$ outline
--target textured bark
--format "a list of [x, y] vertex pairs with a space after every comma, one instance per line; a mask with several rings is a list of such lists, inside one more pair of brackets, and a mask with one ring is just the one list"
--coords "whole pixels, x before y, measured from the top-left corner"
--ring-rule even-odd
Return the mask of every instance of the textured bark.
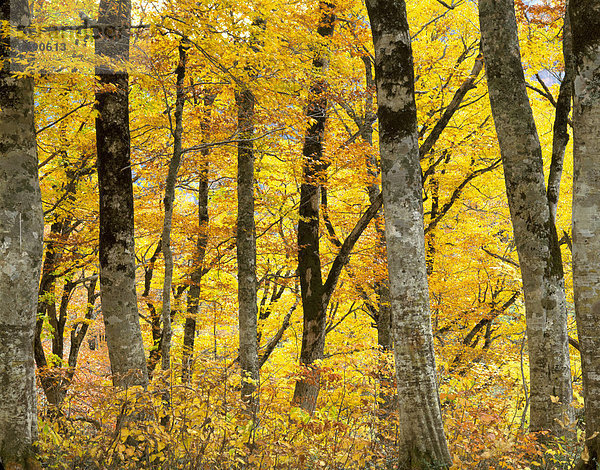
[[[43, 220], [41, 198], [38, 177], [36, 145], [34, 122], [34, 102], [33, 79], [29, 77], [16, 78], [9, 73], [9, 38], [1, 37], [0, 42], [0, 58], [2, 62], [0, 73], [0, 466], [7, 468], [39, 468], [33, 458], [33, 443], [37, 436], [37, 411], [35, 389], [34, 355], [33, 348], [37, 306], [38, 284], [42, 260]], [[5, 1], [0, 4], [0, 21], [12, 20], [12, 26], [27, 25], [29, 21], [29, 11], [28, 2], [21, 0]]]
[[[128, 95], [128, 74], [105, 65], [95, 68], [100, 87], [111, 87], [102, 89], [96, 93], [98, 115], [96, 122], [97, 159], [100, 208], [100, 228], [99, 243], [101, 304], [114, 383], [117, 386], [146, 385], [148, 381], [147, 370], [139, 320], [135, 284], [134, 218], [132, 174], [131, 170]], [[96, 55], [123, 60], [128, 60], [129, 35], [127, 29], [121, 29], [118, 36], [112, 28], [108, 28], [107, 35], [95, 40]], [[117, 26], [130, 25], [130, 4], [128, 0], [100, 0], [98, 22]]]
[[392, 326], [398, 390], [398, 409], [400, 426], [398, 430], [398, 469], [447, 468], [451, 461], [443, 429], [436, 375], [425, 259], [421, 172], [419, 158], [412, 50], [404, 1], [367, 0], [367, 6], [374, 42], [383, 191], [392, 315]]
[[522, 276], [527, 322], [527, 331], [530, 371], [530, 429], [534, 431], [549, 430], [557, 435], [565, 431], [556, 421], [572, 417], [571, 403], [572, 396], [567, 327], [567, 316], [561, 255], [557, 236], [546, 193], [541, 149], [533, 116], [526, 91], [526, 86], [521, 62], [513, 0], [479, 0], [479, 10], [483, 49], [491, 105], [503, 163], [508, 201]]
[[246, 87], [236, 92], [236, 102], [238, 109], [238, 164], [237, 183], [238, 207], [236, 240], [238, 269], [239, 337], [239, 353], [241, 372], [241, 397], [250, 413], [255, 414], [258, 410], [259, 403], [257, 389], [259, 377], [257, 329], [258, 306], [257, 301], [256, 256], [256, 243], [254, 210], [254, 150], [253, 146], [255, 97], [252, 91]]
[[[200, 286], [203, 275], [209, 270], [204, 267], [204, 263], [208, 241], [208, 230], [209, 218], [208, 207], [209, 185], [209, 163], [210, 146], [201, 150], [202, 159], [199, 167], [198, 196], [198, 233], [194, 258], [194, 266], [190, 278], [191, 284], [188, 292], [186, 309], [187, 313], [185, 322], [182, 355], [182, 379], [184, 383], [191, 380], [195, 336], [196, 332], [196, 319], [199, 309], [201, 288]], [[208, 121], [216, 95], [207, 93], [203, 98], [204, 116], [200, 124], [203, 134], [203, 139], [209, 133]], [[198, 104], [199, 100], [194, 93], [194, 105]]]
[[596, 436], [586, 441], [590, 458], [587, 464], [579, 468], [596, 468], [600, 457], [600, 409], [600, 296], [600, 264], [599, 260], [600, 246], [600, 3], [590, 0], [570, 0], [570, 16], [572, 29], [575, 70], [574, 87], [574, 111], [573, 115], [574, 137], [573, 232], [573, 266], [575, 307], [582, 363], [585, 409], [586, 437]]
[[559, 89], [559, 94], [556, 103], [555, 117], [553, 129], [552, 158], [549, 173], [547, 191], [547, 197], [549, 202], [551, 215], [556, 220], [557, 205], [559, 200], [560, 188], [565, 152], [569, 139], [568, 126], [569, 114], [571, 110], [571, 103], [573, 87], [573, 66], [571, 29], [568, 12], [568, 0], [567, 1], [563, 32], [563, 52], [565, 68], [565, 73]]
[[[317, 79], [309, 91], [309, 100], [306, 113], [311, 123], [306, 132], [303, 150], [303, 180], [301, 186], [298, 229], [298, 273], [300, 280], [303, 315], [303, 330], [300, 363], [306, 367], [306, 376], [297, 382], [294, 392], [293, 403], [312, 413], [315, 408], [319, 390], [318, 371], [313, 368], [312, 364], [323, 357], [325, 340], [326, 306], [323, 301], [323, 289], [319, 245], [319, 189], [321, 174], [325, 169], [323, 159], [323, 140], [327, 110], [327, 82], [323, 79]], [[320, 2], [320, 21], [317, 33], [324, 38], [332, 37], [335, 24], [334, 4]], [[327, 70], [328, 62], [326, 55], [320, 55], [313, 60], [313, 68], [317, 70], [316, 75], [322, 74]]]
[[186, 46], [183, 42], [178, 46], [179, 61], [176, 71], [176, 98], [174, 118], [175, 122], [173, 133], [173, 155], [169, 164], [165, 188], [164, 205], [165, 212], [164, 216], [161, 243], [165, 266], [162, 296], [162, 339], [161, 343], [162, 369], [166, 370], [170, 369], [170, 354], [172, 333], [171, 320], [171, 291], [174, 265], [171, 247], [171, 236], [173, 209], [175, 198], [175, 188], [182, 155], [183, 114], [185, 101], [185, 95], [184, 82], [186, 70]]
[[[391, 312], [389, 288], [389, 280], [386, 276], [375, 283], [375, 291], [377, 299], [377, 317], [376, 321], [378, 338], [378, 344], [384, 351], [391, 351], [393, 347], [391, 329]], [[359, 124], [359, 132], [362, 139], [372, 147], [373, 143], [373, 125], [376, 117], [373, 112], [375, 87], [370, 56], [364, 56], [367, 95], [365, 99], [365, 117]], [[380, 164], [378, 156], [371, 152], [367, 157], [367, 172], [370, 180], [367, 189], [370, 203], [373, 204], [380, 192], [379, 184], [377, 182], [380, 172]], [[378, 212], [374, 218], [374, 223], [378, 244], [376, 250], [377, 262], [382, 263], [387, 263], [387, 254], [385, 240], [385, 225], [383, 212]], [[389, 408], [387, 399], [385, 409]], [[386, 376], [383, 380], [390, 380]]]

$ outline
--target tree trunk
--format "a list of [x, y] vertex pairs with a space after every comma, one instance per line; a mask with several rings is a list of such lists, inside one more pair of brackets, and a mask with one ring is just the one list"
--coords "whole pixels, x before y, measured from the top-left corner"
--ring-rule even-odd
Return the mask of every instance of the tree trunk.
[[491, 105], [503, 163], [508, 201], [522, 276], [525, 302], [530, 371], [530, 430], [535, 431], [548, 430], [559, 436], [566, 431], [556, 420], [572, 419], [572, 395], [567, 326], [567, 315], [561, 254], [553, 218], [549, 206], [544, 180], [542, 154], [534, 119], [527, 95], [519, 48], [513, 0], [479, 0], [479, 10], [483, 51]]
[[48, 364], [42, 344], [41, 337], [44, 320], [47, 311], [51, 308], [50, 305], [55, 303], [55, 295], [56, 281], [59, 276], [57, 272], [64, 248], [63, 245], [66, 240], [67, 233], [65, 224], [69, 221], [63, 221], [59, 222], [54, 222], [51, 226], [49, 236], [46, 237], [41, 277], [39, 285], [37, 311], [36, 329], [34, 343], [34, 354], [37, 367], [41, 370], [47, 368]]
[[170, 353], [172, 333], [171, 322], [171, 291], [174, 266], [170, 240], [171, 236], [173, 209], [175, 198], [175, 187], [182, 154], [183, 114], [185, 102], [185, 94], [184, 83], [186, 68], [186, 45], [182, 42], [179, 46], [179, 61], [176, 71], [176, 82], [175, 127], [173, 131], [173, 155], [169, 165], [165, 188], [164, 205], [165, 212], [161, 239], [165, 268], [162, 297], [162, 339], [161, 344], [162, 370], [170, 370]]
[[[96, 74], [102, 89], [96, 93], [98, 116], [96, 120], [96, 132], [100, 219], [99, 249], [101, 302], [114, 385], [124, 387], [130, 385], [147, 385], [148, 379], [144, 349], [139, 321], [135, 280], [134, 217], [132, 177], [130, 155], [128, 74], [112, 65], [96, 66]], [[120, 33], [116, 38], [114, 29], [108, 28], [107, 34], [95, 40], [96, 55], [118, 60], [127, 60], [129, 56], [129, 29], [119, 29]], [[98, 23], [127, 27], [130, 23], [130, 0], [100, 0]]]
[[238, 202], [237, 230], [236, 237], [238, 272], [239, 334], [239, 353], [241, 372], [241, 397], [251, 415], [255, 415], [258, 410], [259, 402], [257, 387], [259, 376], [257, 330], [257, 315], [258, 317], [256, 266], [256, 246], [254, 208], [254, 150], [253, 146], [255, 97], [252, 91], [247, 88], [243, 88], [235, 93], [236, 102], [238, 109], [238, 173], [237, 180]]
[[569, 0], [567, 0], [563, 31], [563, 52], [565, 72], [563, 79], [560, 86], [559, 93], [556, 103], [555, 119], [553, 129], [552, 157], [548, 179], [547, 196], [549, 202], [551, 215], [556, 220], [557, 207], [559, 199], [561, 181], [565, 152], [569, 139], [568, 126], [569, 114], [571, 110], [571, 103], [573, 88], [573, 66], [571, 29], [568, 12]]
[[375, 53], [375, 73], [377, 88], [382, 178], [392, 317], [392, 327], [398, 389], [399, 428], [398, 433], [398, 465], [400, 469], [447, 468], [451, 461], [443, 429], [436, 375], [425, 259], [421, 171], [419, 159], [412, 50], [404, 1], [386, 2], [379, 0], [367, 0], [367, 7], [372, 29]]
[[[184, 327], [184, 332], [182, 356], [182, 380], [185, 384], [191, 380], [195, 336], [196, 330], [196, 318], [198, 313], [200, 300], [200, 284], [205, 271], [204, 262], [208, 241], [208, 230], [209, 218], [208, 207], [209, 185], [209, 160], [210, 148], [201, 149], [202, 159], [199, 170], [198, 193], [198, 235], [193, 270], [190, 277], [191, 284], [188, 292], [187, 303], [187, 314]], [[216, 94], [208, 94], [204, 96], [205, 115], [200, 125], [205, 137], [208, 132], [208, 125], [207, 121], [210, 115], [210, 109], [216, 98]], [[193, 99], [196, 105], [196, 98]]]
[[150, 313], [147, 318], [147, 322], [151, 328], [152, 344], [147, 361], [147, 368], [149, 381], [151, 381], [155, 370], [161, 358], [161, 344], [162, 340], [161, 321], [161, 315], [156, 309], [154, 302], [147, 298], [150, 293], [152, 280], [154, 273], [155, 265], [159, 255], [162, 251], [162, 238], [160, 238], [153, 254], [148, 262], [144, 267], [144, 290], [142, 294], [142, 298], [146, 299], [146, 304]]
[[574, 64], [574, 111], [573, 115], [574, 137], [573, 231], [573, 266], [575, 306], [581, 355], [584, 392], [586, 433], [589, 458], [587, 465], [579, 468], [595, 468], [600, 458], [600, 408], [600, 309], [600, 267], [599, 263], [600, 243], [600, 51], [600, 3], [590, 0], [570, 0], [570, 16], [572, 29]]
[[209, 183], [208, 179], [209, 169], [208, 150], [202, 152], [202, 162], [200, 168], [200, 175], [198, 185], [198, 235], [194, 263], [194, 269], [190, 277], [191, 283], [188, 293], [187, 302], [187, 315], [185, 319], [182, 359], [182, 381], [188, 383], [191, 379], [196, 326], [196, 318], [199, 310], [201, 286], [200, 285], [204, 272], [204, 262], [208, 240], [208, 226], [209, 220], [208, 205]]
[[[296, 383], [294, 392], [293, 403], [311, 413], [315, 410], [319, 389], [318, 371], [314, 370], [312, 364], [323, 357], [325, 340], [326, 306], [323, 301], [323, 289], [319, 245], [319, 188], [321, 175], [325, 168], [322, 158], [323, 154], [323, 140], [327, 109], [327, 82], [323, 79], [319, 79], [311, 86], [306, 114], [311, 123], [306, 132], [303, 150], [303, 180], [301, 186], [298, 229], [298, 274], [300, 281], [303, 310], [303, 330], [300, 363], [306, 367], [305, 376]], [[322, 38], [330, 38], [333, 34], [335, 23], [334, 4], [321, 1], [320, 6], [320, 20], [317, 32]], [[313, 59], [313, 68], [318, 71], [316, 75], [324, 73], [328, 66], [328, 58], [323, 55]]]
[[[43, 221], [41, 197], [38, 176], [36, 144], [34, 121], [34, 100], [33, 79], [29, 77], [16, 78], [10, 74], [10, 37], [1, 37], [0, 42], [0, 56], [2, 63], [0, 75], [0, 318], [0, 466], [7, 468], [39, 468], [34, 459], [33, 443], [37, 437], [37, 401], [35, 393], [35, 369], [33, 348], [38, 295], [38, 284], [42, 260]], [[29, 3], [23, 0], [3, 1], [0, 7], [0, 18], [3, 22], [12, 20], [12, 26], [26, 26], [29, 21]]]

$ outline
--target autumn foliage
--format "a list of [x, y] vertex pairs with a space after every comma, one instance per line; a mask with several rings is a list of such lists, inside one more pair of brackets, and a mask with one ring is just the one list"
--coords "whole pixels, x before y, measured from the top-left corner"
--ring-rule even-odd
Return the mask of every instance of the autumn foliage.
[[[335, 469], [394, 469], [394, 438], [398, 423], [389, 404], [395, 393], [392, 355], [377, 343], [378, 287], [387, 277], [376, 221], [371, 222], [356, 245], [328, 305], [324, 358], [311, 369], [298, 366], [302, 335], [302, 308], [296, 271], [298, 211], [302, 178], [302, 144], [309, 123], [305, 110], [316, 72], [312, 59], [327, 48], [330, 66], [317, 74], [327, 82], [328, 113], [324, 137], [323, 176], [327, 199], [320, 223], [320, 262], [326, 275], [343, 242], [370, 204], [369, 186], [380, 182], [368, 163], [378, 154], [374, 95], [372, 45], [366, 7], [355, 0], [336, 1], [337, 26], [329, 43], [317, 34], [319, 3], [281, 0], [204, 2], [186, 1], [134, 2], [134, 24], [147, 25], [133, 32], [129, 84], [132, 173], [134, 182], [138, 309], [152, 378], [148, 388], [113, 389], [98, 295], [98, 203], [95, 161], [94, 93], [100, 86], [93, 74], [77, 73], [82, 64], [62, 64], [62, 73], [44, 73], [61, 67], [52, 55], [38, 56], [31, 68], [36, 80], [36, 119], [40, 178], [46, 225], [45, 259], [49, 281], [41, 293], [38, 315], [39, 336], [47, 364], [38, 368], [39, 456], [46, 468]], [[528, 360], [521, 281], [484, 73], [474, 68], [479, 58], [479, 34], [475, 1], [428, 1], [408, 3], [414, 58], [421, 149], [465, 82], [466, 92], [445, 127], [421, 157], [430, 296], [442, 411], [454, 469], [569, 468], [584, 448], [580, 423], [565, 422], [569, 438], [550, 440], [528, 432]], [[240, 398], [235, 236], [237, 115], [235, 93], [240, 86], [250, 87], [255, 97], [255, 208], [258, 282], [259, 412], [248, 415]], [[523, 63], [547, 167], [551, 152], [554, 105], [564, 68], [561, 48], [564, 1], [516, 2]], [[177, 179], [171, 238], [174, 266], [171, 302], [173, 337], [170, 370], [159, 367], [164, 262], [159, 247], [163, 222], [165, 181], [173, 144], [178, 48], [183, 40], [187, 49], [181, 164]], [[565, 267], [571, 344], [576, 344], [570, 269], [570, 158], [566, 158], [556, 223]], [[68, 17], [77, 22], [80, 9], [94, 19], [97, 4], [79, 0], [68, 5], [33, 2], [39, 22]], [[201, 286], [190, 372], [182, 373], [183, 337], [191, 286]], [[291, 404], [297, 380], [320, 382], [318, 405], [313, 416]], [[581, 415], [581, 367], [577, 349], [570, 349], [577, 411]], [[198, 220], [201, 183], [208, 183], [208, 223]], [[206, 237], [200, 279], [194, 277], [200, 237]], [[361, 136], [360, 124], [374, 128], [373, 145]], [[61, 400], [49, 398], [52, 386], [61, 386]]]

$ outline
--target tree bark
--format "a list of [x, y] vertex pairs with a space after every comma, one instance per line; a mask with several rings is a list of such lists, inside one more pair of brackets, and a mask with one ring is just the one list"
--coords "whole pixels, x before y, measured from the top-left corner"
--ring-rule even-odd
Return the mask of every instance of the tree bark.
[[[0, 37], [0, 58], [2, 62], [0, 73], [0, 432], [0, 464], [7, 468], [39, 468], [34, 459], [33, 443], [37, 437], [37, 401], [35, 393], [35, 369], [33, 348], [37, 306], [38, 286], [42, 260], [43, 220], [41, 196], [38, 178], [36, 143], [34, 121], [34, 102], [33, 77], [13, 77], [10, 72], [10, 37]], [[10, 2], [4, 1], [0, 6], [0, 21], [11, 21], [11, 27], [27, 26], [30, 18], [28, 1], [15, 0]]]
[[[303, 178], [300, 197], [298, 231], [298, 274], [300, 281], [303, 312], [303, 330], [300, 363], [306, 367], [305, 376], [296, 383], [294, 392], [293, 403], [311, 413], [315, 410], [319, 389], [318, 373], [312, 364], [323, 357], [325, 340], [326, 306], [323, 301], [323, 289], [319, 245], [319, 188], [321, 175], [325, 168], [322, 158], [323, 154], [323, 140], [327, 110], [327, 82], [322, 78], [315, 81], [309, 91], [309, 100], [306, 114], [311, 123], [306, 132], [303, 150]], [[330, 38], [333, 34], [335, 23], [334, 5], [323, 1], [320, 4], [320, 18], [317, 33], [323, 38]], [[328, 58], [324, 55], [320, 55], [313, 60], [313, 68], [317, 71], [316, 75], [322, 74], [328, 69]]]
[[582, 364], [582, 372], [584, 392], [586, 433], [589, 461], [582, 468], [596, 468], [600, 457], [600, 411], [600, 327], [600, 268], [599, 264], [600, 242], [600, 15], [600, 3], [589, 0], [570, 0], [570, 17], [572, 29], [574, 64], [574, 109], [573, 116], [574, 138], [573, 229], [573, 267], [575, 306]]
[[565, 432], [558, 422], [572, 418], [572, 395], [567, 328], [567, 315], [561, 254], [553, 218], [549, 207], [544, 180], [542, 154], [535, 123], [526, 91], [525, 79], [521, 62], [513, 0], [479, 0], [479, 10], [484, 58], [491, 105], [503, 163], [508, 201], [522, 276], [525, 302], [530, 370], [530, 430], [535, 431], [548, 430], [557, 435]]
[[259, 371], [258, 356], [257, 323], [258, 309], [257, 298], [256, 259], [256, 244], [254, 210], [254, 150], [253, 143], [255, 112], [255, 96], [249, 88], [244, 87], [237, 91], [235, 96], [238, 109], [238, 171], [237, 176], [238, 210], [236, 239], [238, 270], [239, 338], [239, 353], [241, 372], [241, 397], [251, 415], [255, 415], [259, 406], [258, 389]]
[[392, 317], [392, 327], [398, 389], [398, 409], [400, 426], [398, 430], [398, 469], [447, 468], [451, 462], [443, 428], [436, 375], [425, 259], [421, 170], [419, 160], [416, 107], [414, 95], [414, 74], [411, 42], [404, 1], [367, 0], [367, 6], [374, 42], [383, 191]]
[[[98, 65], [95, 71], [102, 89], [96, 93], [97, 111], [96, 128], [97, 159], [100, 208], [100, 224], [99, 245], [101, 302], [114, 386], [147, 385], [148, 377], [139, 319], [135, 283], [134, 217], [132, 174], [131, 170], [128, 93], [128, 74], [113, 65]], [[106, 28], [105, 34], [95, 40], [96, 55], [115, 60], [127, 60], [129, 56], [129, 30], [117, 26], [128, 27], [130, 23], [130, 0], [100, 0], [98, 23], [114, 25], [114, 28]]]
[[564, 61], [565, 73], [559, 89], [559, 94], [556, 103], [555, 118], [553, 126], [553, 132], [552, 155], [548, 179], [547, 196], [550, 207], [550, 211], [555, 221], [560, 192], [560, 185], [562, 174], [565, 152], [569, 139], [568, 126], [569, 114], [571, 110], [571, 104], [573, 89], [573, 66], [571, 29], [568, 12], [569, 8], [569, 1], [567, 0], [565, 7], [566, 8], [564, 20], [563, 35], [563, 45], [562, 45]]

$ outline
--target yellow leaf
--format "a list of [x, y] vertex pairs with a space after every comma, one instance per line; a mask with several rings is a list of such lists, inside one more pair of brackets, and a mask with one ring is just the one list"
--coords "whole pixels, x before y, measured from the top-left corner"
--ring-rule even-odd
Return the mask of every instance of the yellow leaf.
[[587, 464], [588, 463], [590, 458], [588, 446], [586, 445], [583, 450], [581, 454], [581, 458], [583, 462]]

